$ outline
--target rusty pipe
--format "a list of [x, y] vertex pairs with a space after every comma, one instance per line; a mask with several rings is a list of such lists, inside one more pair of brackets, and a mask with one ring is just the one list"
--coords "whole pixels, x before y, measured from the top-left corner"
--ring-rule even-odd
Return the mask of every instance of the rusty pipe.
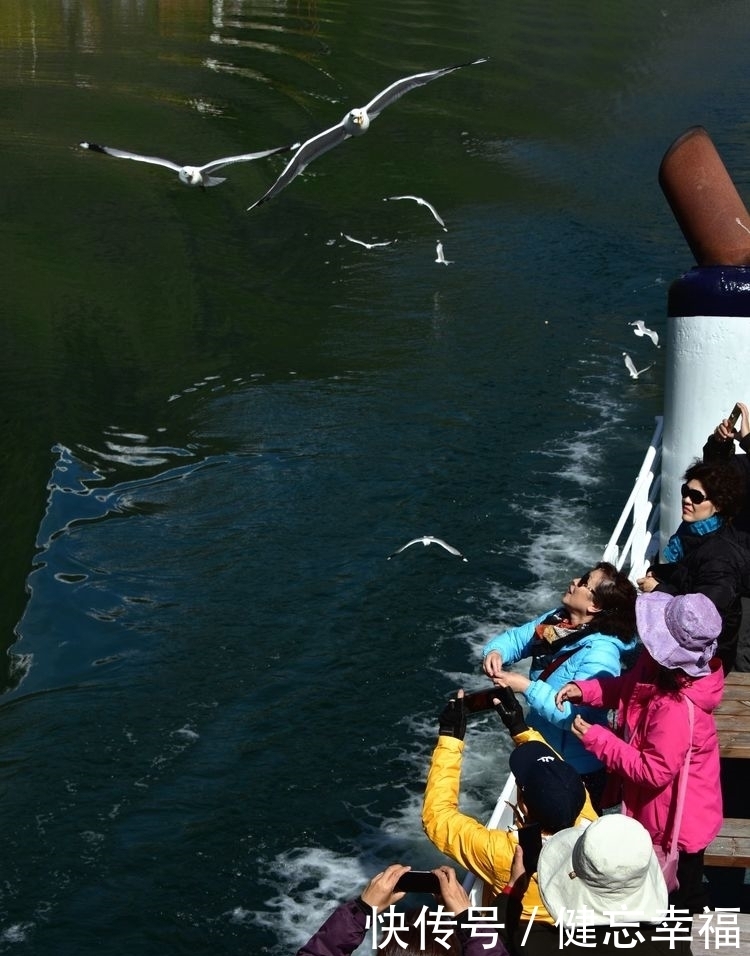
[[750, 216], [706, 130], [699, 125], [690, 128], [674, 141], [663, 157], [659, 170], [659, 183], [699, 267], [710, 266], [750, 266]]

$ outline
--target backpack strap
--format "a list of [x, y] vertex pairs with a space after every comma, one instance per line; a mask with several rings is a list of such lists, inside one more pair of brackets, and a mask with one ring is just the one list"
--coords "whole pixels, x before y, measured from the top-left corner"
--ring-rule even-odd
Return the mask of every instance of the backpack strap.
[[561, 654], [547, 665], [540, 674], [537, 679], [546, 681], [549, 676], [569, 658], [582, 648], [578, 646]]

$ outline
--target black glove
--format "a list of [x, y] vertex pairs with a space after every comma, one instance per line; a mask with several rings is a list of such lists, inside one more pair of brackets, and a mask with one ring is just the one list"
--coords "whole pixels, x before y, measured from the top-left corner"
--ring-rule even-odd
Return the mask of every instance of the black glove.
[[513, 737], [529, 729], [524, 717], [523, 710], [513, 691], [508, 687], [496, 687], [496, 696], [499, 702], [494, 708]]
[[451, 736], [463, 741], [465, 736], [467, 719], [466, 718], [466, 711], [463, 697], [457, 697], [450, 700], [443, 709], [439, 716], [439, 734], [442, 736]]

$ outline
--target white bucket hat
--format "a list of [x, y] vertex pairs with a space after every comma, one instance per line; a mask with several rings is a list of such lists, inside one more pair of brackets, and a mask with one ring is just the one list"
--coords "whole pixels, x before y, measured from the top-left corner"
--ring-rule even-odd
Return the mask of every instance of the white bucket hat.
[[568, 924], [611, 924], [610, 913], [622, 914], [625, 909], [633, 921], [655, 923], [661, 921], [668, 906], [668, 891], [659, 863], [653, 850], [651, 837], [642, 825], [632, 818], [621, 814], [610, 814], [599, 818], [585, 828], [577, 827], [562, 830], [547, 839], [540, 853], [537, 872], [540, 891], [545, 906], [555, 920], [561, 919]]

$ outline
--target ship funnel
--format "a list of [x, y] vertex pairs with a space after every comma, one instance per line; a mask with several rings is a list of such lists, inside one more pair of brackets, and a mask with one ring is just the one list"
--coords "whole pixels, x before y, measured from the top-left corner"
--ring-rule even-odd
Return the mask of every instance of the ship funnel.
[[750, 266], [750, 216], [706, 130], [699, 125], [690, 128], [674, 141], [665, 154], [659, 170], [659, 183], [699, 267], [720, 265], [729, 266]]

